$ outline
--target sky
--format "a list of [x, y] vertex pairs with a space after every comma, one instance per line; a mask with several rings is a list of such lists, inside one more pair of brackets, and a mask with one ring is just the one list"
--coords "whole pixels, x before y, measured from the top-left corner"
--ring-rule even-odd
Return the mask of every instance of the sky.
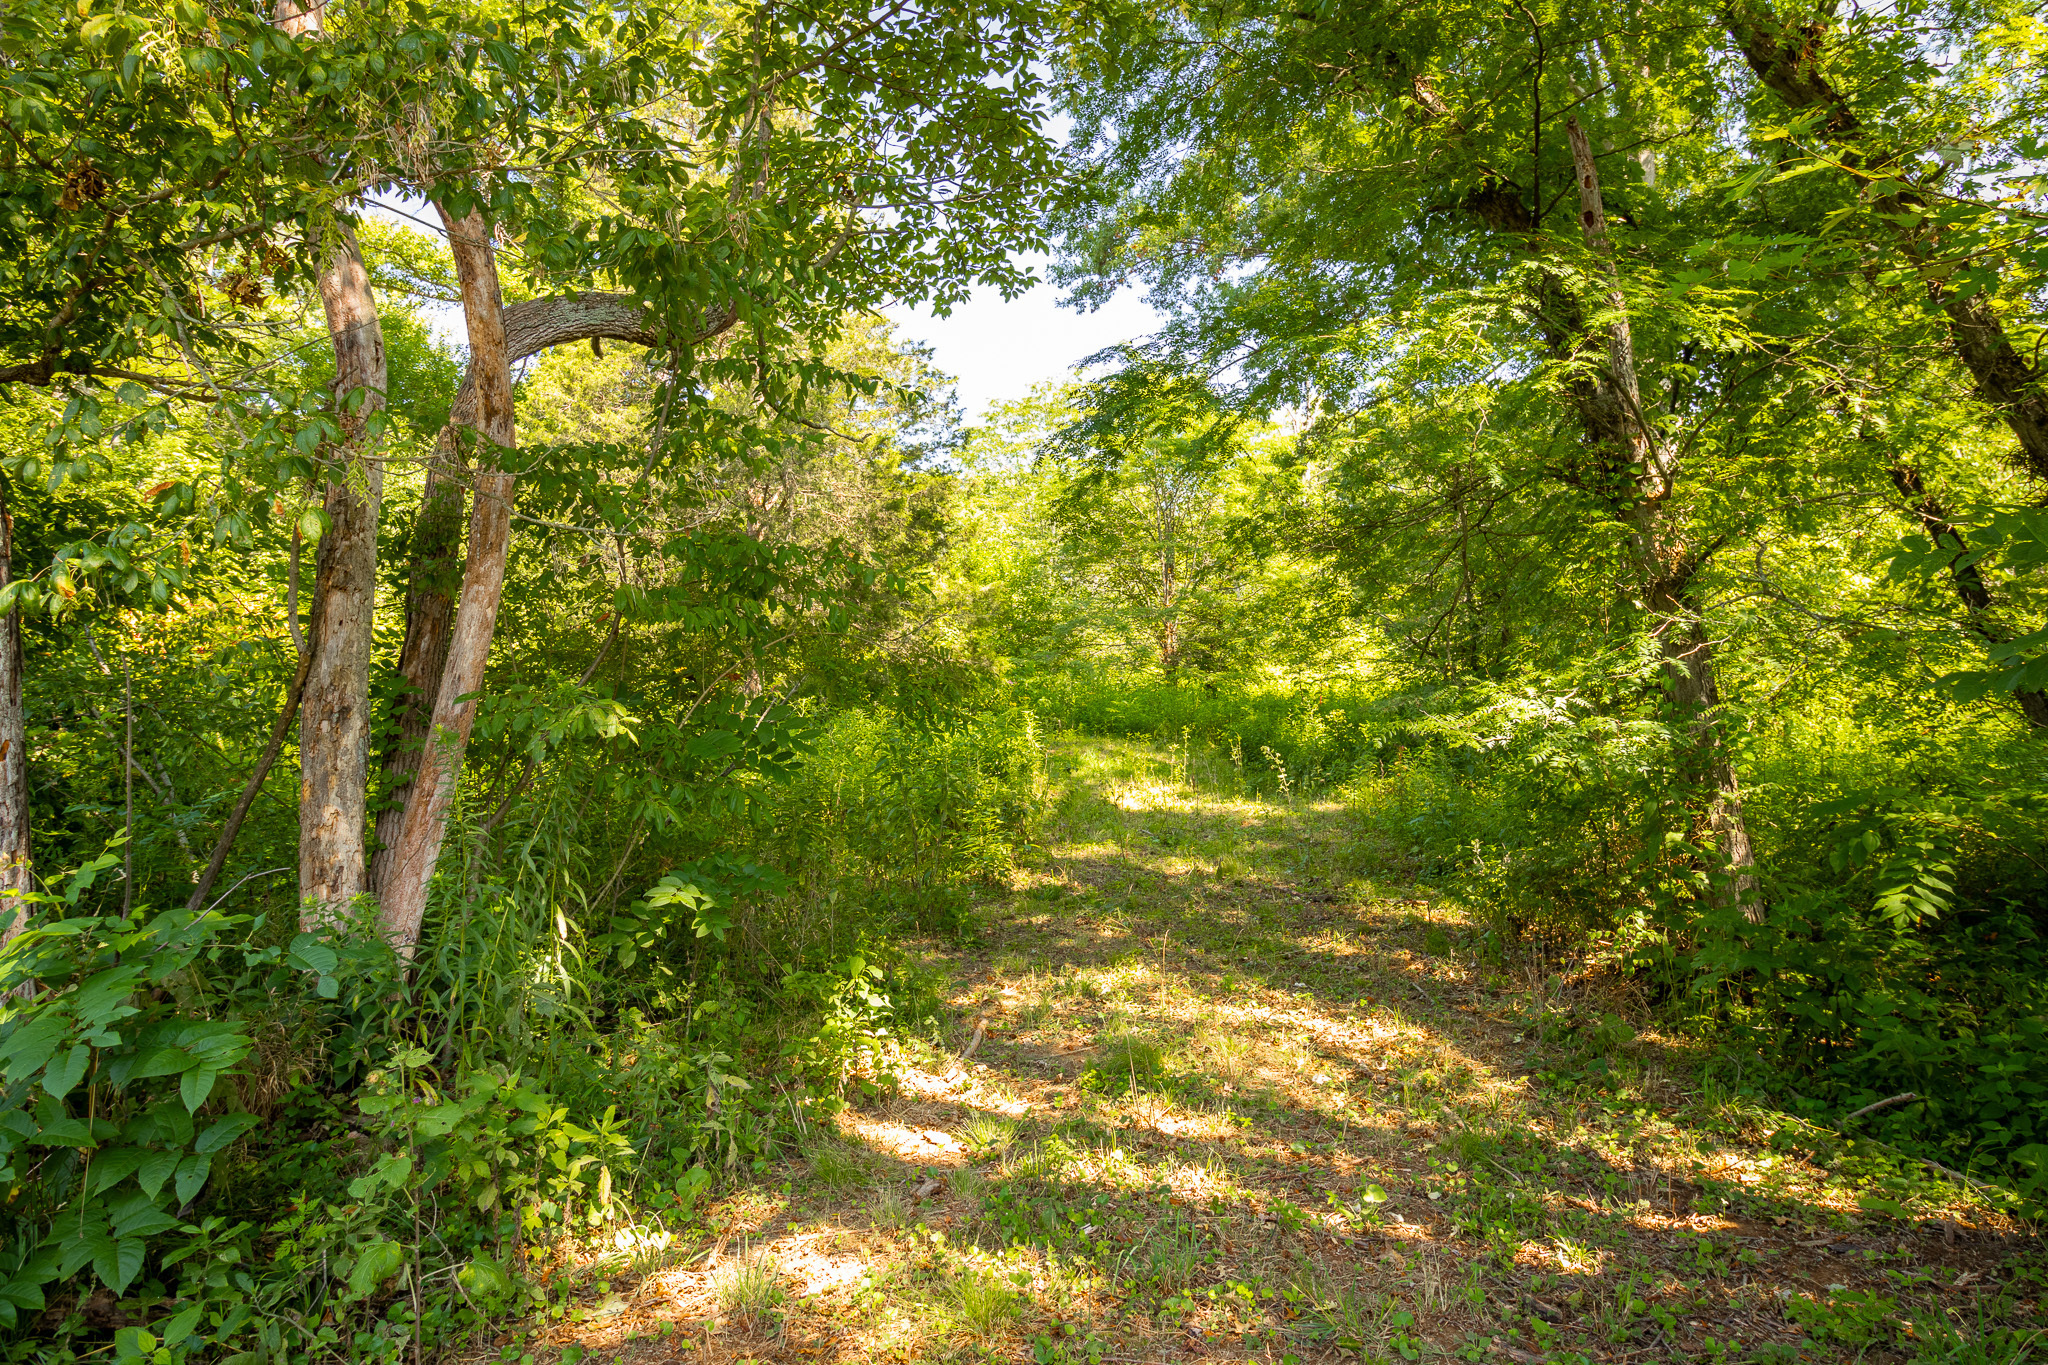
[[1022, 258], [1042, 281], [1021, 297], [1006, 303], [995, 289], [982, 290], [943, 319], [927, 311], [898, 306], [882, 310], [905, 340], [921, 340], [933, 346], [935, 364], [958, 380], [958, 394], [968, 422], [979, 421], [990, 404], [1024, 396], [1038, 381], [1066, 378], [1084, 357], [1117, 343], [1150, 335], [1164, 321], [1133, 291], [1120, 292], [1108, 305], [1090, 314], [1059, 306], [1060, 291], [1046, 282], [1043, 257]]

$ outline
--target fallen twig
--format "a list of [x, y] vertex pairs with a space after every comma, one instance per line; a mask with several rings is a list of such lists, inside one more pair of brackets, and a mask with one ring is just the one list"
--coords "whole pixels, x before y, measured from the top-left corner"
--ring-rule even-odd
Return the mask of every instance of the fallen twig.
[[1868, 1114], [1899, 1104], [1918, 1100], [1922, 1098], [1915, 1092], [1906, 1092], [1873, 1103], [1846, 1116], [1841, 1122], [1845, 1124]]

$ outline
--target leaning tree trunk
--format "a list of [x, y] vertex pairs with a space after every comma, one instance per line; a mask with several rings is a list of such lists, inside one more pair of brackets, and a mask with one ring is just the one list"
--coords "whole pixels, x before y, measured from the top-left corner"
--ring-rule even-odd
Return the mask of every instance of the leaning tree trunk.
[[1604, 202], [1590, 142], [1575, 119], [1567, 119], [1566, 130], [1578, 181], [1582, 237], [1606, 280], [1606, 364], [1597, 375], [1574, 387], [1587, 436], [1617, 462], [1621, 519], [1630, 526], [1643, 604], [1653, 614], [1666, 685], [1687, 736], [1686, 776], [1708, 793], [1704, 821], [1720, 858], [1713, 895], [1716, 904], [1738, 907], [1752, 920], [1760, 918], [1753, 850], [1743, 815], [1738, 782], [1720, 728], [1718, 691], [1711, 639], [1697, 609], [1692, 585], [1705, 556], [1683, 545], [1666, 510], [1677, 478], [1677, 457], [1643, 410], [1626, 299], [1620, 288], [1604, 212]]
[[[24, 667], [19, 606], [11, 606], [0, 621], [0, 946], [13, 938], [25, 925], [29, 907], [19, 899], [33, 890], [31, 820], [28, 799], [26, 730], [23, 697]], [[0, 473], [0, 590], [12, 581], [13, 520], [12, 491], [4, 475]]]
[[[436, 710], [454, 622], [463, 501], [457, 429], [476, 423], [479, 370], [473, 361], [438, 445], [412, 541], [405, 635], [398, 667], [405, 689], [396, 719], [396, 737], [383, 762], [386, 807], [378, 814], [369, 885], [382, 897], [391, 884], [400, 841], [420, 789], [416, 781]], [[626, 294], [589, 293], [519, 302], [503, 310], [506, 349], [512, 364], [557, 345], [600, 338], [653, 347], [665, 340], [645, 321], [644, 311]], [[698, 345], [728, 330], [736, 319], [735, 309], [727, 306], [707, 312], [689, 339]]]
[[[347, 225], [338, 221], [321, 249], [326, 255], [317, 280], [335, 359], [334, 406], [343, 437], [323, 492], [323, 507], [331, 523], [318, 548], [311, 611], [310, 665], [300, 699], [300, 897], [302, 926], [311, 929], [345, 923], [356, 898], [368, 891], [365, 842], [370, 724], [369, 682], [376, 580], [377, 530], [382, 488], [382, 465], [375, 455], [374, 415], [384, 406], [387, 383], [386, 355], [373, 293], [357, 241]], [[320, 5], [302, 0], [277, 0], [276, 26], [297, 37], [321, 36]]]
[[[1991, 302], [1995, 288], [1961, 296], [1938, 281], [1928, 281], [1929, 298], [1947, 318], [1952, 348], [1971, 376], [1978, 399], [1994, 410], [2019, 442], [2018, 462], [2036, 478], [2048, 482], [2048, 388], [2037, 357], [2015, 345]], [[1839, 147], [1864, 130], [1843, 93], [1830, 82], [1819, 66], [1825, 24], [1791, 25], [1763, 4], [1740, 0], [1724, 9], [1723, 26], [1758, 79], [1794, 112], [1823, 111], [1822, 135]], [[1874, 205], [1906, 255], [1920, 266], [1938, 251], [1940, 227], [1905, 166], [1887, 164], [1883, 178], [1908, 187], [1878, 199]], [[1974, 268], [1996, 270], [1996, 263], [1979, 256]], [[1853, 150], [1843, 152], [1844, 164], [1857, 165]]]
[[[1954, 525], [1941, 501], [1928, 491], [1918, 469], [1896, 464], [1890, 471], [1894, 485], [1908, 503], [1909, 510], [1936, 547], [1946, 544], [1954, 550], [1949, 567], [1950, 582], [1965, 612], [1964, 627], [1986, 645], [1995, 646], [2009, 643], [2017, 634], [1993, 615], [1994, 598], [1976, 563], [1971, 560], [1961, 529]], [[2048, 728], [2048, 694], [2040, 690], [2016, 689], [2013, 695], [2030, 727]]]
[[431, 724], [382, 897], [382, 929], [393, 944], [408, 953], [418, 940], [433, 872], [439, 857], [484, 674], [500, 602], [510, 541], [510, 518], [516, 477], [504, 469], [516, 440], [507, 333], [490, 226], [475, 207], [458, 221], [440, 206], [462, 293], [475, 391], [473, 499], [459, 605], [434, 704]]

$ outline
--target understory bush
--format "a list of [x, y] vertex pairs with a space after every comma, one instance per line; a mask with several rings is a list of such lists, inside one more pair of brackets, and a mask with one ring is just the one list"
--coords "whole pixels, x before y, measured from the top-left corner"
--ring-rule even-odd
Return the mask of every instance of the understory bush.
[[1678, 739], [1658, 720], [1620, 718], [1582, 701], [1522, 693], [1440, 719], [1435, 740], [1351, 781], [1346, 794], [1369, 858], [1443, 883], [1474, 916], [1478, 948], [1497, 957], [1524, 944], [1633, 975], [1672, 1014], [1717, 1043], [1717, 1066], [1781, 1107], [1825, 1123], [1901, 1093], [1916, 1095], [1859, 1121], [1860, 1132], [2039, 1193], [2048, 1192], [2048, 760], [2035, 741], [1999, 725], [1941, 717], [1914, 734], [1831, 719], [1786, 724], [1748, 740], [1746, 812], [1761, 880], [1762, 922], [1750, 923], [1720, 894], [1697, 813], [1703, 798], [1684, 781]]

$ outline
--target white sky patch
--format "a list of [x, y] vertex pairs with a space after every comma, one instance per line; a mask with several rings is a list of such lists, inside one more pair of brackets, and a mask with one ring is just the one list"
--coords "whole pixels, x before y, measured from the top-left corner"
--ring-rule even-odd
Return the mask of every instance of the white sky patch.
[[1060, 290], [1044, 281], [1046, 258], [1036, 255], [1019, 258], [1041, 281], [1020, 297], [1006, 302], [996, 289], [980, 289], [943, 319], [925, 310], [896, 305], [880, 311], [898, 326], [901, 338], [930, 343], [936, 366], [957, 379], [960, 402], [970, 423], [980, 421], [993, 403], [1024, 397], [1040, 380], [1065, 380], [1085, 357], [1110, 346], [1150, 336], [1165, 320], [1134, 291], [1120, 292], [1104, 307], [1090, 314], [1059, 306]]

